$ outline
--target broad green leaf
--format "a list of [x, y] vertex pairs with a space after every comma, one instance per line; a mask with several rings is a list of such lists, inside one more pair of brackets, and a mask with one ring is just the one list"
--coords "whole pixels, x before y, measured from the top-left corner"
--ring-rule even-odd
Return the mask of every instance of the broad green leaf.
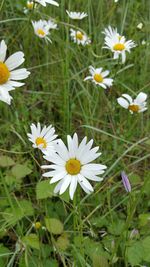
[[28, 216], [32, 216], [34, 214], [34, 210], [30, 201], [24, 200], [20, 200], [16, 203], [14, 203], [13, 208], [13, 209], [9, 207], [10, 208], [5, 209], [4, 213], [3, 214], [4, 219], [5, 219], [7, 224], [11, 226], [14, 225], [20, 220], [24, 217]]
[[148, 236], [142, 241], [143, 249], [143, 260], [147, 262], [150, 262], [150, 236]]
[[92, 258], [93, 266], [94, 267], [109, 267], [108, 261], [107, 258], [104, 257], [104, 256], [97, 254], [93, 254]]
[[36, 234], [29, 234], [28, 236], [24, 236], [22, 239], [22, 241], [25, 245], [30, 247], [33, 248], [34, 248], [39, 250], [40, 249], [40, 245], [38, 237]]
[[7, 156], [1, 156], [0, 159], [0, 167], [9, 167], [14, 165], [15, 163], [13, 159]]
[[144, 226], [149, 223], [150, 225], [150, 214], [148, 213], [144, 213], [146, 214], [140, 214], [139, 217], [139, 226]]
[[37, 200], [41, 199], [45, 199], [49, 197], [53, 197], [54, 195], [53, 190], [54, 192], [54, 187], [57, 185], [52, 184], [51, 185], [49, 180], [45, 180], [47, 181], [42, 181], [37, 183], [36, 188], [36, 196]]
[[127, 255], [128, 261], [131, 265], [135, 266], [141, 263], [142, 259], [143, 247], [140, 241], [134, 243], [133, 244], [130, 248], [129, 246], [127, 250]]
[[60, 235], [63, 231], [63, 224], [58, 219], [54, 218], [45, 218], [45, 222], [47, 230], [51, 233], [56, 235]]
[[131, 176], [130, 174], [130, 178], [129, 176], [131, 184], [134, 185], [141, 183], [141, 179], [140, 176], [136, 174], [132, 174]]
[[6, 266], [7, 266], [7, 261], [10, 255], [9, 256], [10, 250], [2, 244], [0, 244], [0, 266], [3, 266], [1, 267]]
[[69, 242], [68, 235], [64, 233], [60, 236], [59, 236], [56, 242], [56, 246], [60, 249], [64, 251], [68, 248], [69, 244]]
[[31, 173], [33, 171], [25, 164], [18, 164], [14, 166], [11, 171], [13, 175], [14, 176], [18, 179], [24, 178], [25, 177]]

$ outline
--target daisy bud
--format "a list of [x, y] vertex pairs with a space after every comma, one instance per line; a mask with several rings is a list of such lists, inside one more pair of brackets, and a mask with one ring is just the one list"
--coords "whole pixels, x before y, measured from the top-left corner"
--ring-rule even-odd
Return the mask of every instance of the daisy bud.
[[122, 180], [124, 187], [127, 192], [131, 192], [131, 185], [129, 181], [128, 177], [124, 171], [122, 171], [121, 174]]

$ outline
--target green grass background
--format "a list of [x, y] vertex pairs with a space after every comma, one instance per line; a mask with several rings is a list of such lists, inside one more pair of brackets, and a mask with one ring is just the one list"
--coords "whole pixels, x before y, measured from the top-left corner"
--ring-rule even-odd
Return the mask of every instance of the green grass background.
[[[150, 142], [149, 137], [150, 125], [149, 121], [150, 111], [140, 114], [132, 115], [118, 105], [116, 99], [123, 93], [128, 93], [135, 97], [141, 90], [149, 95], [150, 87], [150, 48], [149, 44], [150, 28], [150, 2], [146, 0], [120, 0], [116, 4], [111, 0], [61, 0], [59, 8], [49, 5], [45, 8], [41, 6], [36, 10], [25, 15], [22, 11], [26, 1], [8, 0], [2, 0], [0, 4], [0, 40], [4, 39], [8, 46], [8, 55], [20, 50], [25, 53], [25, 66], [32, 72], [23, 87], [11, 92], [13, 99], [12, 105], [8, 106], [4, 103], [0, 102], [0, 148], [1, 156], [9, 156], [14, 162], [7, 164], [1, 163], [0, 198], [0, 267], [7, 266], [26, 267], [35, 266], [42, 267], [73, 266], [78, 267], [83, 266], [104, 267], [111, 266], [120, 267], [150, 265], [149, 249], [150, 245], [149, 214], [150, 198], [149, 166], [150, 154]], [[40, 166], [43, 162], [41, 153], [32, 149], [26, 135], [30, 131], [29, 124], [39, 122], [46, 125], [53, 124], [60, 138], [66, 141], [66, 135], [77, 132], [81, 140], [86, 134], [89, 139], [93, 138], [95, 145], [99, 145], [102, 153], [99, 161], [108, 166], [103, 183], [96, 185], [95, 192], [88, 197], [78, 189], [74, 203], [69, 201], [67, 195], [60, 197], [53, 196], [51, 190], [45, 197], [41, 187], [42, 200], [37, 194], [37, 184], [43, 180]], [[112, 54], [102, 48], [104, 42], [103, 29], [109, 25], [115, 27], [129, 39], [134, 40], [137, 45], [128, 56], [124, 66], [111, 59]], [[89, 82], [82, 81], [88, 74], [88, 65], [110, 70], [114, 83], [112, 88], [106, 91]], [[52, 44], [47, 44], [34, 35], [31, 20], [48, 19], [49, 17], [55, 18], [58, 24], [58, 30], [52, 31]], [[89, 47], [78, 46], [70, 40], [69, 31], [72, 25], [82, 29], [91, 37], [92, 43]], [[43, 226], [47, 225], [44, 218], [57, 218], [64, 228], [63, 232], [56, 226], [59, 233], [55, 234], [55, 229], [35, 230], [32, 224], [39, 220]], [[65, 10], [87, 11], [88, 17], [81, 21], [77, 22], [68, 19]], [[131, 196], [126, 193], [122, 185], [120, 173], [123, 169], [128, 173], [133, 189]], [[131, 239], [131, 233], [133, 229], [138, 229], [138, 234]], [[142, 30], [138, 30], [137, 26], [141, 21], [144, 25]], [[141, 45], [142, 40], [146, 40], [146, 45]]]

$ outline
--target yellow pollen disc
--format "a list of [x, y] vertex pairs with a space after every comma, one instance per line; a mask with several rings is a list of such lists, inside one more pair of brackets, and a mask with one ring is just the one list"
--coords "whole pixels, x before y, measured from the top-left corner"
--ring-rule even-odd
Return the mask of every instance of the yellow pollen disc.
[[75, 175], [79, 173], [80, 173], [81, 168], [81, 164], [79, 160], [75, 159], [71, 159], [66, 162], [66, 167], [65, 165], [67, 172], [71, 175]]
[[41, 228], [41, 223], [40, 222], [36, 222], [34, 226], [37, 230]]
[[115, 51], [123, 51], [125, 49], [125, 45], [120, 43], [116, 44], [115, 44], [113, 48]]
[[76, 33], [76, 37], [78, 40], [82, 40], [83, 38], [83, 34], [80, 32], [78, 32]]
[[10, 76], [10, 72], [9, 72], [8, 68], [5, 63], [0, 62], [0, 85], [5, 84], [8, 80]]
[[103, 78], [101, 74], [95, 74], [94, 76], [94, 80], [99, 83], [102, 83], [103, 82]]
[[47, 144], [44, 138], [40, 137], [38, 137], [35, 142], [37, 146], [42, 145], [42, 148], [46, 148], [47, 146]]
[[33, 2], [28, 2], [27, 5], [28, 10], [29, 9], [33, 9]]
[[128, 109], [133, 112], [138, 112], [140, 109], [138, 105], [136, 105], [132, 104], [134, 105], [129, 105]]
[[37, 31], [38, 34], [44, 36], [45, 34], [45, 32], [41, 29], [39, 28]]

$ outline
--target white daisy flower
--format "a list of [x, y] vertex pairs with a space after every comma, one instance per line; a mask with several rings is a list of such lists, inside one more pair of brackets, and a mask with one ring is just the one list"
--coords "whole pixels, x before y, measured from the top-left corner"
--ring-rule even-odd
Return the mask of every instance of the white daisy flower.
[[93, 66], [89, 66], [89, 71], [91, 75], [86, 77], [84, 80], [84, 81], [91, 80], [97, 85], [98, 85], [104, 88], [105, 90], [107, 87], [111, 87], [113, 82], [113, 79], [109, 78], [105, 78], [109, 75], [109, 71], [108, 70], [104, 71], [103, 72], [103, 68], [96, 68], [96, 70]]
[[57, 25], [54, 21], [50, 19], [51, 20], [48, 20], [49, 29], [57, 29]]
[[19, 81], [25, 79], [29, 76], [30, 72], [26, 70], [26, 68], [17, 69], [24, 61], [24, 53], [20, 51], [13, 54], [6, 59], [7, 46], [4, 40], [3, 39], [0, 43], [0, 100], [1, 100], [9, 104], [10, 104], [12, 97], [10, 97], [9, 92], [10, 91], [15, 89], [15, 87], [20, 87], [24, 85], [24, 83], [22, 83]]
[[2, 101], [8, 104], [9, 106], [11, 103], [12, 98], [7, 90], [6, 92], [5, 90], [5, 92], [2, 90], [0, 90], [0, 101]]
[[54, 127], [51, 126], [53, 125], [47, 126], [49, 127], [44, 126], [42, 130], [41, 127], [41, 125], [38, 121], [37, 126], [36, 125], [32, 123], [30, 127], [31, 129], [31, 133], [28, 133], [27, 135], [29, 139], [33, 144], [32, 146], [35, 148], [39, 148], [43, 153], [48, 153], [50, 156], [54, 151], [55, 153], [55, 147], [57, 135], [55, 135], [55, 131]]
[[68, 186], [70, 197], [72, 200], [77, 187], [78, 182], [83, 190], [88, 194], [93, 192], [93, 188], [88, 180], [95, 181], [100, 181], [104, 180], [98, 176], [104, 173], [104, 171], [107, 167], [105, 165], [90, 163], [94, 160], [99, 157], [102, 153], [98, 153], [99, 147], [92, 148], [93, 140], [90, 140], [87, 144], [87, 137], [85, 137], [79, 145], [78, 141], [78, 137], [76, 132], [73, 137], [67, 135], [68, 149], [65, 145], [61, 139], [56, 146], [56, 152], [53, 156], [49, 157], [50, 156], [44, 156], [44, 158], [53, 163], [50, 165], [40, 166], [44, 169], [49, 169], [51, 170], [43, 174], [44, 177], [51, 177], [50, 184], [58, 182], [53, 192], [56, 193], [62, 194], [67, 190]]
[[39, 37], [46, 40], [47, 41], [52, 42], [50, 38], [48, 37], [50, 34], [49, 30], [50, 32], [51, 23], [48, 21], [44, 20], [41, 20], [37, 21], [32, 21], [32, 23], [34, 30], [35, 34]]
[[88, 14], [83, 12], [82, 13], [80, 12], [69, 12], [67, 9], [66, 12], [71, 19], [77, 20], [81, 20], [86, 17], [88, 16]]
[[135, 112], [139, 113], [143, 112], [148, 109], [147, 108], [146, 106], [147, 104], [146, 102], [147, 96], [148, 95], [142, 92], [140, 93], [139, 93], [135, 99], [131, 99], [133, 98], [129, 95], [127, 94], [122, 94], [122, 97], [119, 97], [117, 100], [118, 103], [124, 108], [129, 110], [132, 115]]
[[59, 5], [56, 1], [52, 0], [36, 0], [34, 1], [40, 4], [45, 7], [47, 5], [45, 4], [50, 4], [55, 6], [59, 6]]
[[91, 41], [88, 36], [84, 33], [78, 30], [77, 31], [72, 29], [70, 29], [70, 35], [72, 40], [79, 45], [80, 45], [80, 44], [84, 46], [90, 44], [91, 42]]
[[129, 52], [130, 54], [131, 49], [137, 45], [131, 40], [126, 41], [125, 37], [118, 34], [116, 29], [114, 29], [109, 26], [109, 27], [105, 29], [103, 33], [105, 34], [105, 45], [106, 46], [102, 47], [111, 50], [114, 54], [114, 59], [118, 59], [121, 54], [122, 58], [122, 63], [124, 63], [126, 59], [126, 52]]

